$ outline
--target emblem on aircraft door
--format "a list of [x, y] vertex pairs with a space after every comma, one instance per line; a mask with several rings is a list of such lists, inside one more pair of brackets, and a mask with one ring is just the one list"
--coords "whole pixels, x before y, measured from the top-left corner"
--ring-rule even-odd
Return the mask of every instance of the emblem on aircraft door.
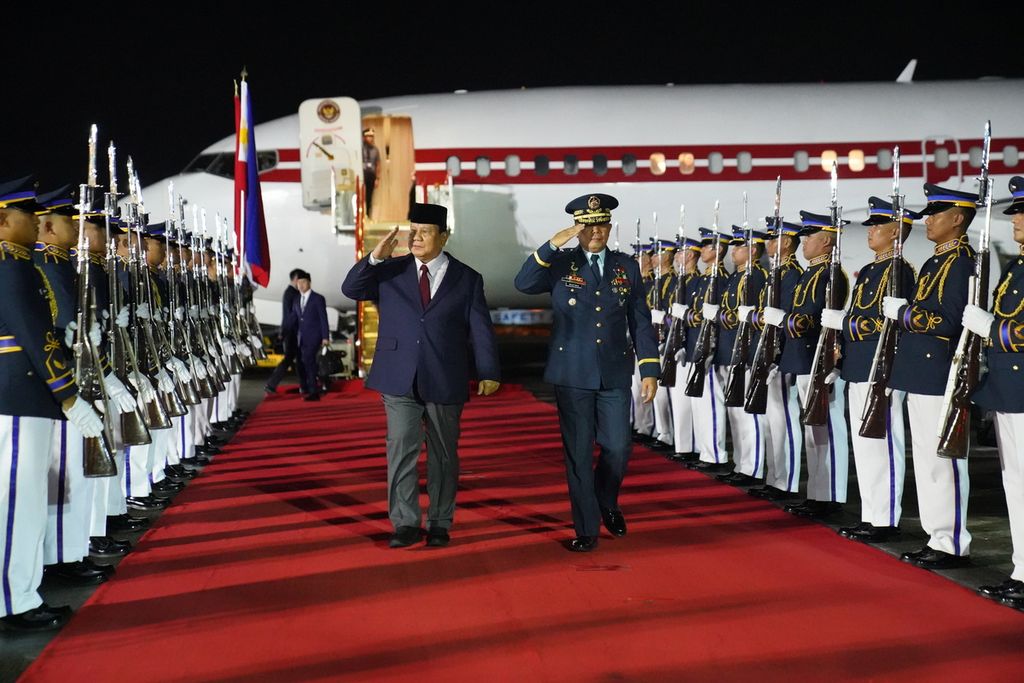
[[340, 117], [340, 107], [333, 100], [325, 100], [318, 105], [317, 112], [319, 118], [326, 123], [333, 123]]

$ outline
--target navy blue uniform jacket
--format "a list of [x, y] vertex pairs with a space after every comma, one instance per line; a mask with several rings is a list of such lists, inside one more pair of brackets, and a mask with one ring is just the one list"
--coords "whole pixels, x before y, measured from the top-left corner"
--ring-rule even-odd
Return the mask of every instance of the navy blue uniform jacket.
[[[782, 328], [786, 336], [779, 365], [780, 371], [797, 375], [805, 375], [810, 373], [821, 330], [820, 323], [820, 314], [827, 304], [825, 296], [829, 275], [829, 254], [815, 259], [802, 274], [794, 290], [791, 306], [782, 323]], [[849, 290], [849, 281], [845, 271], [840, 269], [838, 299], [840, 308], [844, 308]]]
[[987, 351], [987, 371], [973, 397], [974, 401], [983, 408], [1005, 413], [1024, 413], [1024, 310], [1024, 254], [1011, 261], [1002, 276], [994, 294], [993, 312], [995, 317], [990, 334], [991, 345]]
[[630, 387], [634, 365], [630, 342], [632, 338], [641, 377], [659, 377], [660, 359], [644, 286], [637, 263], [625, 254], [609, 250], [606, 254], [601, 282], [597, 282], [587, 259], [581, 248], [559, 251], [546, 241], [538, 250], [529, 256], [515, 279], [516, 289], [527, 294], [538, 294], [550, 292], [554, 317], [549, 356], [544, 378], [552, 384], [592, 390]]
[[441, 283], [425, 309], [421, 302], [416, 261], [413, 255], [389, 259], [375, 266], [365, 257], [350, 270], [342, 286], [343, 293], [353, 300], [374, 301], [379, 311], [378, 337], [372, 366], [365, 385], [384, 394], [405, 396], [412, 393], [414, 380], [418, 395], [425, 403], [460, 404], [468, 400], [469, 360], [472, 352], [478, 379], [500, 381], [500, 370], [493, 330], [481, 275], [446, 252], [449, 263]]

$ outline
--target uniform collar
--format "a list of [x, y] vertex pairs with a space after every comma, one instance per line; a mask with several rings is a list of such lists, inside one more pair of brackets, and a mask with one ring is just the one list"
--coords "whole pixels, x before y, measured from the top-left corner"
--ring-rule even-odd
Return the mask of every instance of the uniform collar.
[[70, 260], [70, 254], [68, 250], [55, 244], [37, 241], [35, 245], [35, 252], [47, 256], [53, 256], [65, 261]]
[[809, 261], [809, 267], [812, 267], [826, 263], [830, 260], [831, 256], [831, 252], [823, 254]]
[[934, 251], [934, 255], [940, 255], [956, 249], [961, 246], [967, 246], [969, 243], [966, 233], [964, 235], [936, 246]]
[[895, 250], [895, 249], [891, 249], [875, 256], [874, 263], [879, 263], [885, 261], [892, 260]]
[[9, 255], [19, 260], [31, 260], [31, 252], [29, 248], [23, 245], [13, 242], [5, 240], [0, 240], [0, 260]]

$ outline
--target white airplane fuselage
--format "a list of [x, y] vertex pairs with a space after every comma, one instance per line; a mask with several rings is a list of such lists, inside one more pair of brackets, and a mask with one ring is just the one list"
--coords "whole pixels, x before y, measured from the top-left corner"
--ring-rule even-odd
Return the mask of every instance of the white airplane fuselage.
[[[852, 275], [873, 258], [861, 226], [870, 194], [889, 199], [893, 172], [885, 160], [895, 145], [901, 148], [901, 189], [909, 209], [924, 206], [923, 182], [975, 191], [984, 121], [993, 121], [990, 171], [997, 199], [1007, 195], [1007, 178], [1024, 172], [1019, 153], [1024, 147], [1024, 81], [997, 80], [964, 82], [768, 85], [584, 87], [394, 97], [360, 102], [363, 111], [412, 117], [417, 184], [444, 183], [452, 174], [455, 227], [447, 249], [483, 274], [491, 307], [529, 308], [547, 305], [541, 298], [519, 294], [511, 283], [524, 258], [546, 239], [572, 222], [562, 208], [576, 196], [600, 191], [620, 200], [612, 219], [622, 225], [610, 238], [624, 251], [631, 248], [638, 218], [643, 241], [654, 235], [653, 212], [657, 212], [659, 237], [675, 238], [682, 204], [687, 235], [696, 236], [698, 226], [711, 226], [714, 201], [721, 201], [719, 225], [725, 231], [742, 222], [742, 195], [748, 193], [749, 219], [756, 228], [773, 209], [776, 176], [783, 177], [782, 216], [797, 223], [800, 209], [828, 214], [830, 158], [838, 158], [839, 200], [845, 218], [854, 221], [844, 234], [844, 267]], [[260, 174], [272, 262], [271, 286], [256, 293], [260, 321], [276, 325], [280, 315], [279, 300], [290, 270], [301, 266], [313, 275], [313, 285], [335, 309], [350, 310], [354, 304], [340, 293], [340, 283], [357, 256], [354, 235], [336, 235], [329, 214], [304, 209], [301, 201], [297, 114], [255, 126], [257, 149], [277, 152], [277, 164]], [[230, 217], [233, 210], [233, 180], [204, 171], [186, 173], [161, 181], [146, 195], [161, 198], [168, 179], [188, 201]], [[933, 251], [919, 223], [905, 246], [908, 260], [918, 267]], [[1005, 216], [994, 210], [993, 244], [1016, 252]], [[204, 149], [204, 155], [233, 155], [234, 135]], [[157, 221], [167, 214], [158, 201], [151, 209]], [[971, 232], [975, 235], [985, 216], [980, 211]]]

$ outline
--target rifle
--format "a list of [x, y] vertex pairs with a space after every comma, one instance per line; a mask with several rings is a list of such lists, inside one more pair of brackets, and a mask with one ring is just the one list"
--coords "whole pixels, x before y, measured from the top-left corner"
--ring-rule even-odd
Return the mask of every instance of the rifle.
[[[730, 407], [740, 407], [744, 405], [746, 372], [749, 364], [753, 327], [744, 319], [739, 321], [737, 333], [734, 342], [731, 357], [731, 363], [724, 390], [725, 406]], [[743, 228], [747, 242], [748, 254], [745, 272], [740, 277], [739, 288], [743, 289], [743, 299], [740, 303], [745, 306], [752, 306], [754, 302], [750, 276], [754, 265], [754, 253], [753, 233], [748, 221], [747, 206], [747, 193], [743, 192]]]
[[[938, 456], [949, 458], [967, 458], [969, 448], [970, 416], [970, 399], [982, 375], [986, 339], [963, 327], [948, 377], [940, 415]], [[985, 204], [986, 215], [975, 260], [975, 272], [970, 281], [969, 303], [987, 310], [988, 302], [991, 222], [992, 214], [992, 184], [989, 177], [989, 154], [991, 139], [991, 122], [987, 121], [985, 127], [979, 193]]]
[[[810, 375], [810, 383], [801, 414], [801, 422], [807, 426], [821, 426], [826, 424], [829, 416], [829, 397], [831, 386], [826, 380], [833, 373], [839, 346], [838, 332], [830, 328], [821, 328]], [[836, 238], [828, 268], [828, 278], [825, 295], [826, 306], [831, 309], [838, 309], [845, 304], [845, 298], [840, 300], [842, 224], [841, 213], [837, 198], [837, 163], [833, 161], [831, 176], [831, 198], [830, 213], [831, 223], [836, 232]]]
[[[168, 242], [166, 271], [168, 288], [168, 341], [170, 352], [174, 358], [183, 363], [190, 361], [191, 355], [190, 342], [185, 330], [184, 311], [180, 297], [178, 278], [182, 259], [180, 235], [180, 197], [176, 203], [173, 182], [168, 184], [169, 211], [167, 225]], [[190, 371], [190, 380], [180, 383], [185, 403], [191, 406], [198, 405], [200, 401], [199, 387], [195, 375]], [[173, 364], [167, 370], [177, 377]], [[175, 211], [176, 205], [179, 210]]]
[[[767, 400], [769, 385], [768, 379], [781, 349], [780, 329], [772, 325], [765, 325], [760, 337], [751, 366], [751, 375], [744, 402], [745, 412], [753, 414], [765, 414], [767, 409]], [[783, 219], [781, 213], [781, 176], [777, 176], [773, 222], [776, 232], [776, 248], [771, 258], [771, 266], [767, 286], [766, 304], [770, 307], [781, 308], [781, 271], [782, 263], [781, 256]]]
[[[682, 318], [673, 314], [661, 362], [661, 372], [660, 385], [667, 387], [675, 387], [676, 383], [678, 362], [675, 357], [685, 345], [685, 329]], [[683, 261], [683, 272], [677, 275], [676, 287], [674, 299], [675, 304], [681, 302], [685, 295], [685, 255]], [[680, 225], [677, 240], [677, 253], [681, 252], [685, 243], [685, 205], [681, 205], [680, 216]]]
[[[873, 358], [869, 378], [868, 394], [861, 417], [860, 436], [866, 438], [884, 438], [887, 432], [891, 402], [890, 392], [887, 385], [891, 374], [899, 338], [899, 326], [892, 320], [885, 318]], [[901, 297], [905, 294], [902, 290], [904, 197], [900, 194], [900, 151], [897, 145], [893, 151], [893, 187], [892, 198], [893, 219], [897, 225], [897, 231], [889, 273], [888, 295], [894, 297]]]
[[[713, 358], [717, 344], [719, 328], [716, 321], [706, 319], [702, 320], [685, 390], [686, 395], [692, 397], [702, 397], [704, 392], [704, 382], [708, 366]], [[717, 303], [719, 299], [718, 282], [720, 271], [720, 263], [719, 258], [721, 238], [718, 225], [719, 209], [719, 201], [715, 200], [713, 228], [714, 236], [714, 260], [711, 266], [709, 274], [710, 278], [704, 298], [704, 303]]]

